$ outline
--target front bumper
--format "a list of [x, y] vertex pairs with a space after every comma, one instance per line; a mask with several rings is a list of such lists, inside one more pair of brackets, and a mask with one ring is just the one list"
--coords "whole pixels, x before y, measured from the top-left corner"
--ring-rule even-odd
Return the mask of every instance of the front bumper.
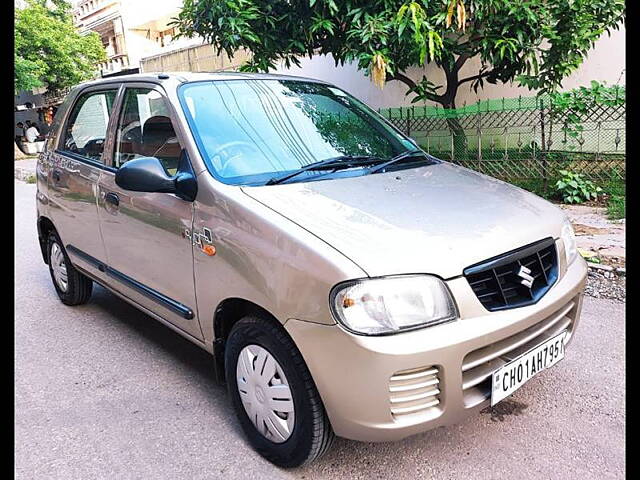
[[299, 348], [310, 370], [336, 434], [351, 439], [365, 441], [387, 441], [396, 440], [443, 425], [456, 423], [489, 404], [492, 371], [561, 331], [568, 330], [570, 339], [578, 324], [587, 272], [586, 262], [578, 257], [560, 279], [536, 305], [489, 313], [481, 305], [462, 276], [447, 282], [458, 304], [460, 320], [415, 331], [381, 337], [355, 336], [336, 325], [330, 326], [291, 319], [285, 323], [285, 327]]

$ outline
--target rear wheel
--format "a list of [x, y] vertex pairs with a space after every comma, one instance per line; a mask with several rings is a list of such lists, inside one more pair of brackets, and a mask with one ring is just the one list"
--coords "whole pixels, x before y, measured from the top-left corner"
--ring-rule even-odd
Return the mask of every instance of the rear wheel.
[[47, 248], [49, 269], [54, 286], [60, 299], [64, 304], [73, 306], [85, 303], [89, 300], [92, 292], [93, 281], [81, 273], [72, 265], [65, 250], [58, 236], [55, 232], [50, 232], [48, 239]]
[[309, 371], [298, 349], [281, 326], [268, 319], [257, 316], [248, 316], [237, 322], [233, 327], [227, 341], [225, 352], [225, 370], [228, 388], [236, 414], [250, 443], [260, 454], [273, 463], [282, 467], [296, 467], [314, 460], [324, 454], [332, 444], [334, 435], [323, 405]]

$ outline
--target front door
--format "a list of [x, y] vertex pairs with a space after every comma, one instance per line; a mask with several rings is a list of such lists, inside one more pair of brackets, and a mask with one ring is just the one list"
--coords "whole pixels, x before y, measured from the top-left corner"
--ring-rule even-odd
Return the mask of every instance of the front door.
[[203, 338], [198, 320], [194, 284], [192, 243], [185, 233], [191, 231], [193, 219], [193, 203], [180, 199], [175, 194], [134, 192], [121, 189], [115, 182], [115, 172], [124, 163], [136, 158], [153, 156], [159, 158], [168, 174], [175, 175], [182, 149], [164, 93], [158, 86], [136, 84], [124, 87], [113, 146], [112, 170], [103, 172], [100, 178], [98, 208], [108, 263], [108, 274], [115, 289], [197, 339]]
[[104, 273], [98, 266], [107, 260], [99, 225], [97, 206], [98, 184], [100, 175], [105, 169], [104, 149], [110, 118], [119, 87], [115, 85], [111, 87], [90, 88], [79, 94], [71, 108], [62, 130], [55, 151], [48, 154], [50, 165], [48, 183], [49, 187], [50, 215], [64, 245], [74, 264], [98, 279], [104, 278]]

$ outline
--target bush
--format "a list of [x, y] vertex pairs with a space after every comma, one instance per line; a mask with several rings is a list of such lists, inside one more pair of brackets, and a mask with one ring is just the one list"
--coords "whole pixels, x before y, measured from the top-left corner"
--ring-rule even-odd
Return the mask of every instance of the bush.
[[590, 200], [595, 200], [600, 192], [602, 192], [602, 188], [594, 185], [590, 180], [586, 180], [583, 175], [565, 170], [558, 170], [561, 177], [555, 184], [556, 190], [562, 197], [563, 203], [581, 203]]
[[625, 104], [626, 99], [625, 94], [625, 88], [617, 85], [611, 86], [592, 80], [589, 87], [582, 86], [567, 92], [553, 92], [550, 94], [551, 100], [551, 113], [552, 117], [561, 117], [566, 115], [563, 129], [569, 137], [576, 138], [585, 130], [582, 124], [586, 117], [599, 106], [610, 107], [616, 107]]

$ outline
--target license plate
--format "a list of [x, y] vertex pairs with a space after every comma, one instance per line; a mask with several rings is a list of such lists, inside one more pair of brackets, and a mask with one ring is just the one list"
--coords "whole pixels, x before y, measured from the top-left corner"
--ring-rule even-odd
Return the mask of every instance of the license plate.
[[564, 358], [564, 343], [567, 332], [565, 331], [541, 344], [524, 354], [520, 356], [493, 372], [492, 379], [492, 384], [491, 405], [494, 405], [510, 395], [530, 379], [541, 371], [554, 365], [559, 361]]

